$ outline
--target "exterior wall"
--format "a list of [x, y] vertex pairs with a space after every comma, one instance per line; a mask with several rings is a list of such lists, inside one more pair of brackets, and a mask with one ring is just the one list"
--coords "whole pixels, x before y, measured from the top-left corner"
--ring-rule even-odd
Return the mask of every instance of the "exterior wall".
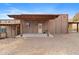
[[11, 37], [11, 27], [7, 26], [6, 25], [7, 37]]
[[45, 32], [48, 30], [48, 21], [46, 21], [41, 24], [43, 24], [42, 28], [44, 33]]
[[5, 38], [6, 37], [6, 33], [0, 33], [0, 38]]
[[[22, 33], [36, 33], [37, 32], [37, 28], [39, 28], [37, 27], [37, 22], [35, 22], [34, 21], [32, 22], [32, 21], [25, 21], [25, 20], [22, 20]], [[29, 23], [31, 24], [29, 25]], [[29, 25], [29, 26], [28, 26]], [[30, 27], [29, 27], [30, 26]]]
[[[48, 28], [48, 21], [29, 21], [21, 20], [21, 24], [22, 28], [21, 29], [22, 31], [20, 32], [25, 33], [38, 33], [38, 24], [41, 23], [42, 25], [42, 32], [45, 32]], [[28, 28], [27, 23], [30, 23], [30, 28]]]
[[62, 33], [68, 33], [68, 15], [61, 15], [62, 17]]
[[55, 25], [55, 20], [53, 19], [51, 20], [49, 20], [48, 27], [48, 29], [49, 33], [54, 34], [55, 34], [56, 31], [55, 28], [56, 30]]
[[5, 38], [6, 36], [5, 30], [5, 26], [0, 26], [0, 38]]
[[58, 18], [49, 20], [49, 32], [52, 34], [56, 34], [67, 33], [68, 29], [67, 30], [68, 26], [68, 15], [66, 14], [61, 14]]
[[19, 29], [15, 27], [17, 26], [1, 26], [1, 28], [5, 28], [7, 30], [4, 32], [0, 32], [0, 36], [1, 38], [10, 37], [15, 37], [17, 34], [17, 29]]
[[[0, 23], [1, 26], [0, 27], [3, 28], [5, 27], [6, 29], [6, 33], [1, 33], [2, 38], [4, 36], [5, 38], [7, 34], [7, 37], [12, 37], [16, 36], [17, 33], [16, 32], [17, 30], [15, 26], [14, 25], [12, 26], [10, 25], [15, 24], [20, 24], [20, 20], [8, 19], [2, 20], [1, 18]], [[8, 27], [8, 25], [9, 25], [9, 26]]]
[[12, 37], [16, 36], [16, 31], [14, 26], [6, 26], [7, 33], [7, 37]]

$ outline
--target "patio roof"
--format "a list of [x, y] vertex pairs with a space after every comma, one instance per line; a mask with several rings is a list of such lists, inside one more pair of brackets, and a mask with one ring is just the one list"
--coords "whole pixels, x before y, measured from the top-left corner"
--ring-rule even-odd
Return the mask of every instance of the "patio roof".
[[8, 15], [9, 17], [22, 20], [45, 20], [54, 19], [58, 17], [60, 15], [48, 14], [21, 14], [19, 15]]

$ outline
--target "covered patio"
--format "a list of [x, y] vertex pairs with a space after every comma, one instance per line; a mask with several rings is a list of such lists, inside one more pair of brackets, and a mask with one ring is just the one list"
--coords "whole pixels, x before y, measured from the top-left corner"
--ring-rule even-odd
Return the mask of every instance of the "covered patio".
[[[76, 26], [76, 32], [79, 32], [79, 22], [68, 22], [68, 25], [71, 25], [75, 24]], [[68, 27], [69, 27], [70, 26], [68, 26]]]
[[59, 15], [45, 14], [22, 14], [20, 15], [7, 15], [10, 17], [16, 19], [14, 20], [19, 19], [21, 21], [20, 26], [20, 32], [21, 34], [30, 33], [36, 33], [37, 35], [37, 33], [41, 34], [46, 33], [50, 33], [51, 31], [51, 27], [49, 27], [53, 25], [50, 25], [50, 20], [53, 20], [59, 16]]
[[[5, 29], [5, 31], [1, 31], [0, 33], [0, 37], [4, 37], [5, 38], [10, 37], [14, 37], [19, 34], [20, 34], [20, 29], [19, 31], [20, 25], [19, 23], [10, 23], [12, 22], [7, 23], [7, 21], [3, 20], [4, 21], [0, 22], [0, 29]], [[11, 19], [10, 21], [12, 21]], [[9, 21], [9, 20], [8, 19], [8, 21]], [[5, 28], [2, 28], [3, 27]], [[3, 36], [3, 34], [4, 34], [4, 35]]]

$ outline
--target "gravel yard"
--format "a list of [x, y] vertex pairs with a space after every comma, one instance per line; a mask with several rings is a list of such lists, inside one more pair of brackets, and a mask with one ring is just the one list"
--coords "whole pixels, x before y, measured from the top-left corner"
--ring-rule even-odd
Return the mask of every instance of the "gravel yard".
[[70, 33], [68, 34], [63, 34], [55, 35], [54, 38], [46, 37], [40, 37], [26, 38], [11, 38], [1, 39], [0, 42], [0, 54], [3, 55], [73, 55], [71, 54], [75, 55], [79, 54], [79, 33]]

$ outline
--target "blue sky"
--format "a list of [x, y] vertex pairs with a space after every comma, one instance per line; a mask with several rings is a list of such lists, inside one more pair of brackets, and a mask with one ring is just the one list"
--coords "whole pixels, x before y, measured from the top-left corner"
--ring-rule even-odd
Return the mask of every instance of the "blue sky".
[[79, 12], [79, 4], [77, 3], [56, 3], [58, 4], [54, 3], [0, 3], [0, 19], [3, 19], [10, 18], [6, 15], [11, 14], [27, 14], [25, 13], [30, 14], [35, 14], [33, 13], [37, 14], [41, 14], [39, 13], [44, 14], [64, 14], [64, 13], [69, 15], [69, 18], [72, 18], [75, 14]]

